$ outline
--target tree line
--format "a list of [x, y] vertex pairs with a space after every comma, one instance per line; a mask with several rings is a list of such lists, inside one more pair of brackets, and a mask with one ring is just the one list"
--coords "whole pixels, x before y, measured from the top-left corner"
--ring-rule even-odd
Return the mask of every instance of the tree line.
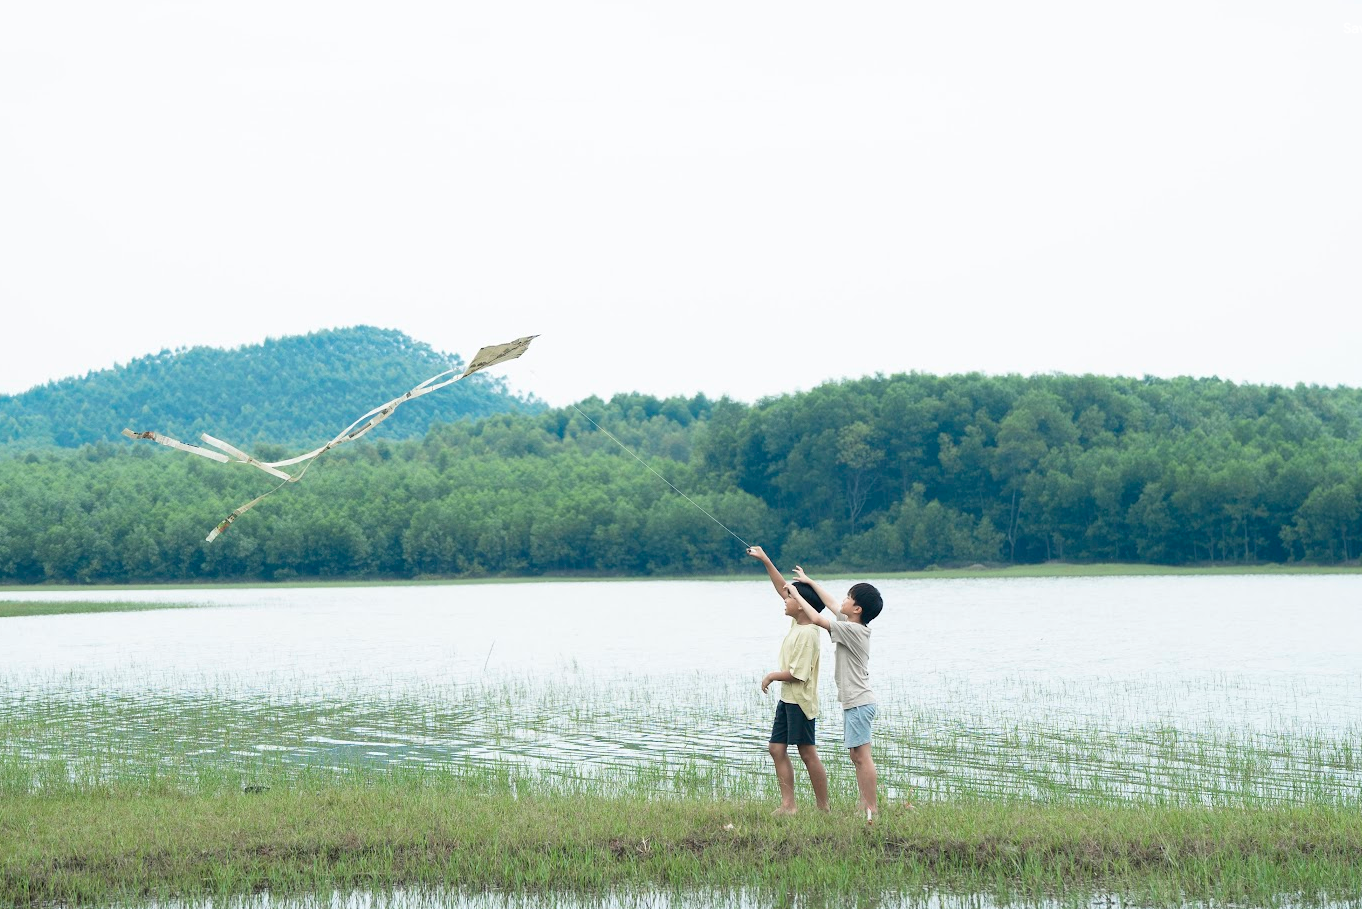
[[[913, 373], [845, 381], [758, 402], [625, 395], [579, 402], [578, 407], [703, 508], [690, 504], [571, 407], [438, 423], [419, 439], [362, 441], [325, 455], [302, 480], [266, 500], [211, 545], [202, 538], [228, 511], [270, 487], [270, 478], [249, 468], [219, 465], [145, 443], [101, 442], [73, 451], [28, 451], [0, 459], [0, 580], [83, 582], [573, 574], [678, 575], [731, 570], [743, 553], [740, 538], [806, 563], [862, 572], [999, 562], [1120, 561], [1171, 564], [1353, 561], [1362, 535], [1362, 390], [1244, 385], [1213, 379], [1134, 379], [1091, 376], [935, 376]], [[266, 445], [255, 452], [268, 459], [292, 453]]]

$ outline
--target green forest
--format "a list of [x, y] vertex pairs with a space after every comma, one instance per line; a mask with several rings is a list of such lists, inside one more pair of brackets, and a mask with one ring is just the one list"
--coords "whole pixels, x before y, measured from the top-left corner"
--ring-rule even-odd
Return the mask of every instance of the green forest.
[[[229, 511], [272, 486], [270, 477], [243, 465], [224, 465], [112, 435], [70, 450], [19, 446], [0, 455], [0, 581], [11, 583], [575, 575], [681, 575], [732, 571], [743, 552], [737, 537], [803, 564], [865, 573], [975, 564], [1119, 561], [1173, 565], [1353, 562], [1362, 546], [1362, 390], [1244, 385], [1216, 379], [1138, 379], [1091, 376], [937, 376], [912, 373], [844, 381], [754, 403], [623, 394], [557, 409], [503, 395], [500, 413], [432, 422], [419, 437], [363, 440], [323, 456], [302, 481], [277, 492], [210, 545], [203, 537]], [[297, 452], [259, 443], [252, 453], [267, 459]], [[341, 424], [374, 404], [372, 392]]]
[[[19, 395], [0, 396], [0, 453], [49, 447], [71, 448], [117, 437], [123, 428], [158, 431], [183, 440], [206, 432], [241, 446], [267, 442], [307, 444], [330, 438], [362, 414], [444, 370], [465, 368], [463, 358], [438, 352], [398, 331], [362, 326], [281, 338], [230, 350], [202, 347], [163, 352], [108, 369], [39, 386]], [[481, 372], [403, 409], [403, 421], [390, 421], [374, 431], [374, 438], [411, 438], [423, 435], [432, 422], [543, 408], [543, 404], [509, 395], [501, 379]]]

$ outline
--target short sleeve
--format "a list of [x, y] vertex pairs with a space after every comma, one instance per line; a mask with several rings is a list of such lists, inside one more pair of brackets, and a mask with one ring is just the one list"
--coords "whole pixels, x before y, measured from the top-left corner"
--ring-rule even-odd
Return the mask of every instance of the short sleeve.
[[851, 621], [847, 620], [830, 623], [829, 631], [830, 640], [836, 645], [841, 645], [860, 658], [864, 658], [868, 652], [868, 627]]
[[811, 678], [813, 670], [813, 665], [818, 649], [818, 638], [814, 635], [800, 634], [791, 649], [789, 660], [789, 672], [803, 683]]

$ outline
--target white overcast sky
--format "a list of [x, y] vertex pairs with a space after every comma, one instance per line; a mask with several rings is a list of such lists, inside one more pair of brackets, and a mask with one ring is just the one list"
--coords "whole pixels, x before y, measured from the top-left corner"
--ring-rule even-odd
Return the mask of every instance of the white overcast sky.
[[481, 346], [540, 333], [528, 355], [496, 371], [554, 405], [626, 391], [755, 399], [876, 372], [1092, 372], [1111, 375], [1215, 375], [1244, 382], [1362, 384], [1362, 2], [942, 2], [517, 2], [53, 2], [7, 2], [0, 11], [0, 394], [186, 345], [234, 346], [331, 327], [366, 324], [392, 328], [467, 359]]

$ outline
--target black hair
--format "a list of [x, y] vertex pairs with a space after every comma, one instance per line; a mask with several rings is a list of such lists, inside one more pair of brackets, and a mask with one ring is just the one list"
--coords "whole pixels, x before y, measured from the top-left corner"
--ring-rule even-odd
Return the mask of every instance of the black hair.
[[881, 594], [874, 586], [868, 583], [860, 582], [851, 587], [848, 594], [855, 603], [862, 608], [861, 623], [867, 625], [882, 612], [883, 602]]
[[825, 608], [825, 604], [811, 585], [802, 581], [795, 581], [792, 585], [804, 600], [817, 611], [820, 612]]

